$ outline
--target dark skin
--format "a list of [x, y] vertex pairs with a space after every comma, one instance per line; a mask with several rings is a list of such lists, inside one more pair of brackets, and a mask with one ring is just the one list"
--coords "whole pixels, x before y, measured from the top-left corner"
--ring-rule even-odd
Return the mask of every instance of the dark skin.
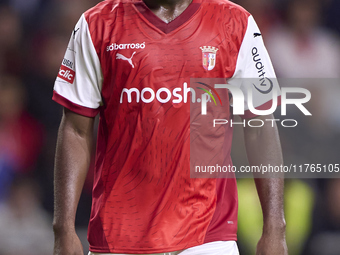
[[75, 231], [75, 219], [77, 207], [88, 170], [91, 152], [94, 121], [94, 118], [90, 118], [79, 115], [70, 111], [65, 108], [63, 117], [59, 129], [55, 160], [54, 183], [54, 214], [53, 227], [55, 235], [54, 255], [68, 254], [71, 255], [83, 255], [83, 248], [79, 239]]
[[[285, 223], [283, 203], [284, 183], [283, 175], [280, 173], [275, 175], [265, 176], [271, 178], [264, 178], [260, 175], [254, 175], [255, 179], [255, 182], [261, 205], [263, 214], [263, 230], [261, 238], [257, 245], [256, 255], [287, 255], [288, 251], [285, 238]], [[260, 116], [256, 119], [262, 119], [266, 124], [260, 128], [254, 128], [247, 126], [244, 129], [245, 142], [248, 160], [250, 165], [253, 166], [267, 165], [278, 166], [283, 165], [283, 162], [281, 148], [279, 137], [276, 125], [273, 128], [271, 122], [266, 122], [265, 119], [275, 119], [272, 114], [269, 116]]]
[[[55, 236], [54, 255], [83, 255], [83, 248], [79, 239], [75, 231], [75, 219], [77, 207], [88, 169], [91, 154], [94, 119], [82, 116], [65, 109], [59, 130], [56, 152], [54, 177], [55, 203], [53, 226]], [[283, 209], [283, 178], [261, 179], [255, 177], [255, 181], [263, 212], [264, 223], [262, 236], [257, 247], [256, 255], [288, 255], [285, 239], [285, 223]], [[271, 123], [267, 123], [263, 128], [244, 128], [246, 146], [248, 158], [251, 165], [259, 165], [263, 164], [282, 165], [282, 157], [280, 144], [277, 129], [270, 127]], [[193, 0], [144, 0], [145, 4], [162, 20], [167, 23], [171, 22], [183, 12]], [[272, 115], [258, 118], [273, 119]]]
[[190, 4], [193, 0], [144, 0], [143, 2], [147, 5], [150, 10], [163, 21], [166, 23], [170, 22], [180, 15]]

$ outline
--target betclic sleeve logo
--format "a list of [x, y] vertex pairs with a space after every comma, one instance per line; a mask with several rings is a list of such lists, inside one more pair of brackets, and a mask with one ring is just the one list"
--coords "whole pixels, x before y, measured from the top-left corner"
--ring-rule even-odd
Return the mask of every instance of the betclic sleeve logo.
[[73, 66], [73, 64], [70, 60], [64, 59], [61, 66], [59, 70], [58, 77], [63, 80], [67, 82], [68, 83], [73, 84], [75, 76], [75, 71], [72, 70]]

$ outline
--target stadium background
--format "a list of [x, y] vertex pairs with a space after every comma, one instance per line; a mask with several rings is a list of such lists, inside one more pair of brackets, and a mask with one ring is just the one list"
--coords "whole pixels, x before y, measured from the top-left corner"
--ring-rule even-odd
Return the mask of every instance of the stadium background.
[[[81, 13], [100, 1], [92, 0], [0, 0], [0, 255], [24, 254], [29, 255], [44, 255], [52, 253], [53, 244], [52, 221], [53, 199], [53, 165], [57, 131], [62, 112], [62, 108], [51, 100], [54, 80], [58, 72], [71, 32]], [[253, 14], [261, 30], [278, 76], [285, 78], [320, 78], [314, 81], [340, 79], [340, 0], [319, 0], [241, 0], [235, 2], [239, 3]], [[290, 179], [286, 181], [285, 196], [288, 247], [291, 255], [331, 255], [340, 254], [340, 179]], [[340, 119], [340, 108], [337, 102], [340, 92], [322, 87], [320, 83], [312, 84], [308, 82], [307, 86], [311, 90], [313, 99], [309, 105], [314, 117], [306, 118], [293, 111], [291, 115], [299, 120], [299, 126], [292, 129], [280, 128], [285, 164], [323, 163], [321, 164], [339, 163]], [[242, 255], [254, 254], [255, 245], [261, 234], [261, 211], [253, 181], [249, 179], [240, 179], [239, 184], [240, 210], [239, 215], [239, 244]], [[86, 246], [86, 231], [91, 201], [91, 170], [79, 205], [76, 226], [81, 238]], [[236, 166], [247, 164], [242, 143], [242, 132], [238, 127], [235, 131], [233, 155]]]

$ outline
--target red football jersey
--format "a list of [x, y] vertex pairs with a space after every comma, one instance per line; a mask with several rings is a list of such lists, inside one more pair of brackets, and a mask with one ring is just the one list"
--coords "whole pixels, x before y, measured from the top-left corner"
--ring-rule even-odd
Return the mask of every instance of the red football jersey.
[[[53, 99], [76, 113], [91, 117], [100, 113], [100, 118], [96, 157], [92, 208], [88, 237], [91, 251], [105, 253], [156, 253], [180, 250], [212, 241], [236, 240], [237, 224], [237, 192], [235, 179], [190, 178], [190, 103], [195, 94], [190, 83], [190, 78], [259, 78], [261, 74], [256, 61], [261, 61], [266, 77], [276, 77], [256, 25], [251, 15], [239, 6], [224, 0], [194, 0], [179, 17], [167, 24], [162, 21], [150, 11], [141, 0], [111, 0], [102, 2], [82, 15], [74, 30], [55, 84]], [[228, 161], [231, 165], [230, 153], [232, 132], [230, 127], [226, 133]], [[261, 93], [253, 103], [259, 107], [272, 99]], [[231, 116], [228, 105], [225, 109], [227, 116]], [[254, 47], [260, 55], [254, 58]], [[247, 111], [245, 117], [253, 116]]]

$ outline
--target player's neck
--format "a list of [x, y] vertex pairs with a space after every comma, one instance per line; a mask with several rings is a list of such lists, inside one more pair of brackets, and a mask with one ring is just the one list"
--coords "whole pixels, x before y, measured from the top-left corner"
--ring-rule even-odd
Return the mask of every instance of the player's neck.
[[170, 22], [180, 15], [190, 4], [193, 0], [143, 0], [144, 2], [153, 13], [166, 23]]

